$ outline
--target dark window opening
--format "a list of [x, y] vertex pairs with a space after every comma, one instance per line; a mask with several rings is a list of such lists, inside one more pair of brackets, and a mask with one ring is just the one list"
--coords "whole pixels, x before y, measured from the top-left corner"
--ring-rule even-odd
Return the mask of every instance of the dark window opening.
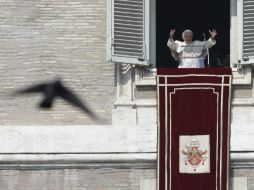
[[[169, 29], [172, 28], [177, 29], [173, 40], [182, 40], [181, 34], [185, 29], [189, 29], [193, 31], [194, 35], [192, 40], [198, 40], [203, 41], [203, 33], [205, 33], [207, 40], [210, 36], [208, 30], [213, 28], [217, 30], [218, 34], [216, 38], [216, 45], [210, 49], [210, 67], [230, 66], [229, 60], [230, 48], [230, 1], [228, 0], [223, 1], [219, 0], [207, 1], [209, 0], [197, 0], [193, 1], [187, 0], [170, 0], [166, 1], [160, 0], [156, 0], [156, 65], [158, 68], [173, 67], [178, 67], [178, 63], [172, 57], [168, 47], [167, 48], [167, 43], [169, 36]], [[205, 61], [207, 67], [207, 57]]]

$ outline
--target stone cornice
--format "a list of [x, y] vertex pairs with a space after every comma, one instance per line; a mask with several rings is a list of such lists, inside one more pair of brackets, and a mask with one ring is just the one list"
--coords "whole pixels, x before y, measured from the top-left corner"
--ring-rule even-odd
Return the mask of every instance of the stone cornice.
[[[122, 153], [84, 154], [80, 153], [76, 154], [16, 154], [0, 154], [0, 169], [72, 169], [76, 168], [80, 169], [97, 168], [113, 168], [117, 169], [132, 168], [156, 169], [157, 165], [156, 156], [157, 156], [155, 152], [149, 153]], [[230, 152], [230, 168], [234, 169], [245, 168], [254, 168], [254, 152]]]

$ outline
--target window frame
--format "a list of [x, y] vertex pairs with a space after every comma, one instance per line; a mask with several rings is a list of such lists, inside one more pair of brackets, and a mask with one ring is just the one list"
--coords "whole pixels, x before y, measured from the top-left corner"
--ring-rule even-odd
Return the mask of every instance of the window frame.
[[[143, 22], [144, 26], [143, 34], [144, 38], [144, 48], [145, 54], [144, 56], [146, 57], [144, 61], [140, 60], [136, 58], [126, 57], [128, 56], [113, 55], [113, 43], [114, 23], [114, 0], [107, 0], [107, 27], [107, 62], [124, 63], [138, 65], [144, 66], [148, 66], [152, 64], [151, 62], [150, 47], [151, 49], [150, 40], [151, 37], [150, 26], [151, 21], [150, 16], [150, 9], [151, 11], [150, 4], [150, 0], [143, 0], [144, 4], [143, 10], [144, 12]], [[152, 1], [156, 1], [154, 0], [152, 0]]]
[[[240, 85], [247, 85], [251, 84], [252, 80], [252, 69], [251, 64], [247, 62], [239, 63], [239, 58], [241, 61], [242, 50], [243, 46], [241, 41], [242, 37], [243, 27], [242, 29], [243, 8], [242, 6], [243, 0], [230, 0], [230, 47], [230, 60], [230, 65], [232, 69], [233, 73], [233, 84]], [[149, 38], [146, 38], [146, 48], [149, 53], [149, 66], [153, 68], [152, 71], [145, 69], [148, 64], [137, 64], [145, 67], [141, 73], [140, 68], [137, 68], [136, 77], [136, 85], [143, 85], [143, 83], [147, 85], [156, 85], [152, 78], [155, 80], [154, 74], [151, 79], [151, 72], [156, 73], [156, 0], [144, 0], [146, 5], [145, 18], [150, 18], [145, 20], [145, 36], [149, 35]], [[112, 59], [111, 55], [112, 49], [112, 18], [112, 0], [107, 0], [107, 14], [108, 12], [107, 21], [107, 61], [109, 62], [122, 63]], [[122, 61], [125, 63], [136, 64], [135, 61], [130, 62], [122, 57]], [[233, 54], [237, 54], [234, 57]]]
[[238, 25], [237, 23], [238, 30], [237, 28], [238, 37], [237, 35], [238, 40], [237, 47], [238, 45], [237, 49], [238, 53], [237, 52], [238, 62], [240, 64], [254, 64], [254, 57], [248, 58], [243, 56], [243, 48], [244, 50], [243, 43], [243, 34], [244, 30], [243, 21], [244, 17], [243, 12], [243, 0], [237, 0], [236, 7], [237, 5], [237, 19]]

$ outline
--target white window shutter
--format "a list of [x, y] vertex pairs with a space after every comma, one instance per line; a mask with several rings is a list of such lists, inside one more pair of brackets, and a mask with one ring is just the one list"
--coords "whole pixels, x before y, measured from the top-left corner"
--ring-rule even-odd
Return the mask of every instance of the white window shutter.
[[149, 0], [110, 0], [110, 7], [111, 11], [110, 19], [111, 21], [109, 29], [110, 36], [109, 43], [109, 54], [110, 61], [121, 63], [127, 63], [143, 65], [149, 65], [149, 23], [146, 19], [150, 18], [149, 17]]
[[237, 2], [237, 6], [238, 26], [238, 42], [239, 40], [238, 47], [238, 59], [239, 63], [244, 64], [254, 64], [254, 0], [238, 0]]

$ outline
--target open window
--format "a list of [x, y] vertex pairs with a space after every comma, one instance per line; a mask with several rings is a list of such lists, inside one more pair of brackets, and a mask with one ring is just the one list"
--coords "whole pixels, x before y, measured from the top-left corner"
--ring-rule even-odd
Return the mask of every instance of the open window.
[[169, 37], [169, 28], [176, 28], [176, 33], [174, 38], [178, 40], [182, 40], [181, 35], [182, 31], [186, 29], [190, 29], [194, 32], [193, 40], [198, 40], [203, 41], [203, 33], [205, 33], [207, 40], [210, 36], [208, 30], [213, 28], [218, 31], [218, 35], [216, 38], [217, 44], [210, 49], [210, 66], [230, 66], [229, 58], [230, 50], [230, 0], [220, 1], [222, 0], [215, 0], [211, 1], [203, 0], [198, 0], [192, 1], [180, 0], [160, 1], [156, 0], [156, 24], [157, 22], [156, 31], [156, 63], [157, 67], [177, 67], [178, 63], [173, 59], [169, 50], [166, 44]]
[[[216, 66], [221, 63], [225, 66], [232, 66], [234, 72], [233, 83], [240, 84], [251, 84], [251, 66], [254, 62], [254, 5], [253, 0], [227, 0], [223, 1], [219, 0], [210, 1], [202, 0], [191, 1], [179, 0], [162, 1], [156, 0], [108, 0], [108, 46], [107, 50], [108, 60], [117, 63], [128, 63], [142, 65], [151, 65], [154, 67], [177, 67], [178, 63], [173, 59], [166, 44], [169, 37], [169, 28], [175, 28], [177, 31], [175, 39], [181, 40], [181, 32], [185, 29], [190, 28], [194, 33], [194, 40], [203, 40], [203, 33], [209, 38], [208, 30], [214, 28], [218, 30], [217, 44], [210, 49], [210, 62], [211, 66]], [[144, 70], [141, 75], [145, 76], [146, 72]]]
[[108, 48], [108, 60], [113, 62], [124, 63], [128, 63], [142, 65], [148, 65], [150, 61], [150, 50], [149, 43], [150, 37], [149, 32], [150, 20], [149, 22], [150, 8], [150, 0], [109, 0], [108, 5], [109, 13]]

